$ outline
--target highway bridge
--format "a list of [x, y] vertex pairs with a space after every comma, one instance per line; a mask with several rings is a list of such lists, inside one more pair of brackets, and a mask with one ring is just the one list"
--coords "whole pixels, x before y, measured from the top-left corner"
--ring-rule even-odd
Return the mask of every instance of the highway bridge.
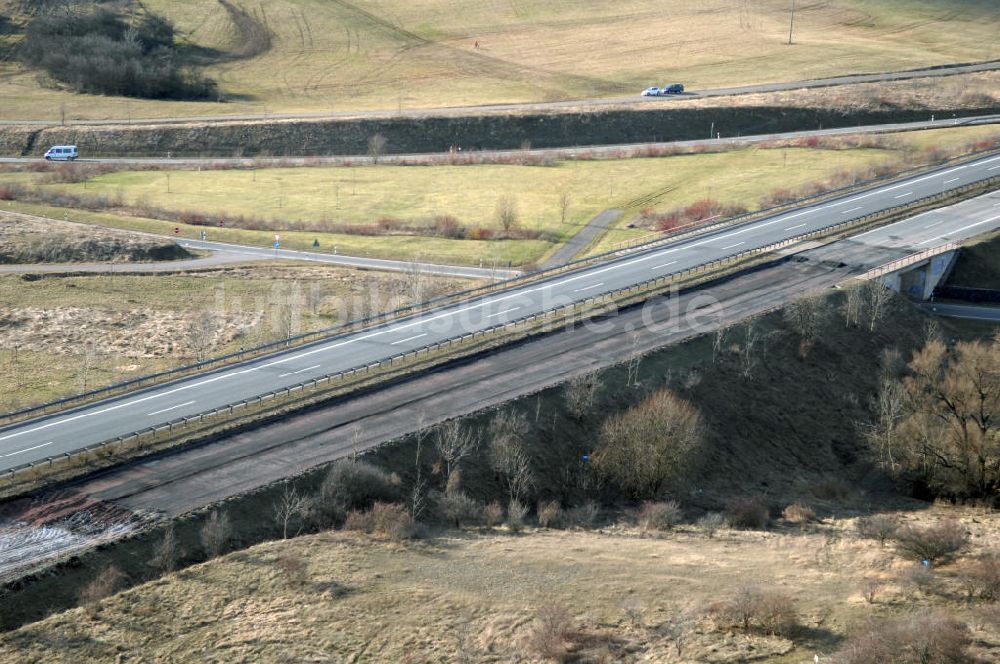
[[[989, 156], [883, 184], [804, 207], [622, 257], [618, 259], [327, 340], [315, 344], [72, 410], [0, 429], [0, 471], [71, 452], [88, 445], [303, 382], [303, 380], [382, 361], [403, 352], [479, 330], [660, 277], [682, 272], [745, 251], [796, 238], [820, 229], [1000, 175], [1000, 156]], [[1000, 202], [988, 196], [961, 211], [930, 220], [922, 215], [908, 225], [894, 224], [892, 234], [884, 236], [887, 251], [897, 242], [913, 252], [974, 236], [1000, 225]], [[882, 230], [857, 238], [862, 243], [881, 236]]]

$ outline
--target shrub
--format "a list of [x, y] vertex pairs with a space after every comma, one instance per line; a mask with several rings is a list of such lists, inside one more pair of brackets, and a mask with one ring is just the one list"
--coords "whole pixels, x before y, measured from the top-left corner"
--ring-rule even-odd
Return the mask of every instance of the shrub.
[[918, 592], [929, 595], [935, 592], [937, 588], [937, 578], [934, 570], [921, 564], [911, 566], [899, 571], [897, 575], [897, 580], [900, 586], [907, 592], [912, 595]]
[[643, 503], [638, 515], [639, 526], [644, 531], [666, 531], [671, 529], [682, 519], [682, 511], [679, 504], [675, 501], [657, 502], [648, 501]]
[[276, 565], [281, 575], [288, 584], [294, 588], [302, 588], [307, 584], [309, 579], [308, 572], [308, 565], [305, 559], [300, 555], [289, 552], [279, 556], [276, 561]]
[[0, 200], [5, 201], [13, 201], [24, 195], [24, 187], [15, 184], [5, 183], [0, 185]]
[[650, 499], [659, 495], [664, 488], [681, 486], [686, 480], [692, 461], [702, 441], [704, 429], [700, 412], [688, 402], [666, 389], [661, 389], [630, 409], [607, 418], [601, 428], [601, 445], [591, 460], [595, 470], [621, 492], [632, 499]]
[[822, 480], [813, 485], [812, 492], [816, 497], [825, 500], [844, 501], [850, 496], [850, 486], [841, 479], [833, 477]]
[[540, 502], [537, 509], [537, 513], [539, 525], [544, 528], [551, 528], [558, 527], [561, 523], [563, 519], [563, 511], [558, 501], [549, 501], [545, 502]]
[[978, 598], [987, 601], [993, 601], [1000, 600], [1000, 555], [994, 552], [981, 555], [977, 559], [968, 562], [958, 575], [966, 588], [968, 599]]
[[782, 515], [785, 520], [800, 525], [808, 523], [816, 519], [816, 511], [811, 507], [797, 502], [791, 504], [784, 508]]
[[384, 471], [368, 463], [353, 459], [347, 459], [335, 463], [328, 472], [321, 486], [317, 510], [328, 525], [344, 518], [350, 510], [364, 510], [373, 505], [376, 501], [391, 502], [398, 498], [398, 488], [393, 477]]
[[228, 514], [217, 510], [213, 510], [201, 528], [200, 538], [207, 557], [217, 557], [224, 551], [232, 535], [232, 531]]
[[537, 611], [532, 629], [529, 635], [528, 644], [533, 653], [547, 660], [562, 661], [567, 655], [566, 641], [570, 635], [572, 627], [572, 618], [564, 605], [553, 601], [542, 605]]
[[877, 540], [880, 542], [880, 546], [884, 546], [886, 540], [891, 539], [899, 529], [900, 525], [898, 521], [895, 517], [888, 515], [872, 515], [874, 516], [859, 518], [856, 524], [856, 529], [859, 536], [863, 538]]
[[884, 587], [885, 584], [882, 578], [876, 577], [866, 577], [863, 581], [861, 587], [862, 595], [868, 604], [873, 604], [877, 596]]
[[906, 526], [898, 530], [894, 536], [897, 552], [904, 557], [912, 560], [921, 561], [926, 560], [932, 563], [949, 559], [966, 545], [968, 541], [968, 536], [964, 528], [956, 520], [946, 520], [923, 528], [913, 525]]
[[394, 540], [410, 539], [415, 533], [415, 525], [408, 511], [401, 504], [393, 503], [386, 503], [378, 501], [367, 511], [354, 510], [347, 514], [344, 525], [345, 530], [353, 530], [381, 536]]
[[494, 528], [502, 522], [504, 517], [504, 511], [502, 507], [498, 502], [494, 500], [483, 508], [483, 519], [486, 526], [490, 528]]
[[738, 205], [728, 205], [709, 199], [703, 199], [683, 208], [674, 209], [664, 213], [650, 214], [643, 218], [644, 223], [651, 223], [659, 231], [670, 231], [685, 226], [698, 225], [718, 219], [736, 216], [748, 212], [745, 207]]
[[483, 519], [483, 508], [481, 504], [460, 491], [452, 491], [444, 494], [438, 500], [438, 504], [444, 519], [456, 528], [461, 528], [463, 524], [477, 523]]
[[726, 510], [726, 515], [730, 526], [735, 528], [754, 529], [761, 529], [766, 528], [770, 520], [770, 512], [766, 498], [760, 494], [756, 496], [735, 498], [728, 503]]
[[515, 498], [509, 502], [507, 513], [507, 524], [511, 532], [520, 532], [524, 526], [528, 508], [517, 499]]
[[797, 625], [797, 618], [792, 600], [784, 594], [775, 591], [765, 590], [755, 586], [742, 586], [737, 589], [732, 598], [718, 602], [709, 607], [708, 615], [718, 629], [726, 630], [737, 629], [747, 633], [759, 632], [770, 635], [788, 636]]
[[698, 527], [710, 538], [714, 537], [715, 533], [720, 529], [726, 525], [727, 521], [726, 517], [722, 514], [718, 512], [711, 512], [702, 516], [697, 523]]
[[925, 613], [893, 621], [875, 621], [867, 623], [850, 635], [844, 647], [833, 658], [843, 664], [881, 664], [885, 662], [896, 664], [971, 664], [978, 660], [968, 652], [971, 642], [968, 627], [963, 623], [942, 613]]
[[98, 613], [100, 601], [116, 592], [125, 578], [123, 573], [116, 566], [109, 566], [103, 570], [90, 582], [81, 588], [78, 596], [80, 603], [84, 605], [89, 615], [93, 618]]
[[595, 501], [589, 500], [581, 505], [575, 507], [568, 511], [567, 516], [568, 521], [575, 526], [586, 529], [592, 528], [597, 523], [601, 510], [599, 505]]

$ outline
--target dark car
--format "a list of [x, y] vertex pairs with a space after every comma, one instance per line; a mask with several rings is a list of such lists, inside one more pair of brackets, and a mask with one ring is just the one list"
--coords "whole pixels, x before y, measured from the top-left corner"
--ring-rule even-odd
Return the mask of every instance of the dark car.
[[683, 84], [676, 83], [668, 85], [663, 88], [663, 93], [668, 94], [681, 94], [684, 92], [684, 88]]

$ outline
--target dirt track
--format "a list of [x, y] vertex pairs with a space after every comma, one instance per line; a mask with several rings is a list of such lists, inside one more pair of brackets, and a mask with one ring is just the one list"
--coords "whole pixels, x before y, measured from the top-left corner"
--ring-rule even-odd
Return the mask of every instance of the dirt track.
[[[654, 103], [667, 103], [693, 99], [731, 96], [846, 85], [897, 81], [931, 77], [939, 77], [1000, 70], [1000, 60], [989, 61], [894, 72], [854, 75], [817, 79], [702, 90], [690, 90], [681, 95], [664, 98], [639, 98], [639, 89], [633, 96], [552, 102], [469, 106], [444, 108], [404, 109], [360, 112], [254, 114], [180, 117], [66, 121], [65, 125], [95, 126], [128, 124], [133, 125], [198, 122], [203, 123], [242, 121], [306, 120], [346, 118], [373, 119], [395, 117], [413, 118], [444, 117], [459, 115], [473, 115], [488, 112], [510, 112], [580, 111], [600, 107]], [[0, 121], [0, 126], [53, 126], [52, 122], [29, 120]]]

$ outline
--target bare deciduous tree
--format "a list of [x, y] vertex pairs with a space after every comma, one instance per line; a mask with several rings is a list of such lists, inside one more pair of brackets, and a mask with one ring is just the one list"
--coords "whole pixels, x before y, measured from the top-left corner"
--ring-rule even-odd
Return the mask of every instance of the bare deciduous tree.
[[406, 271], [407, 286], [412, 303], [423, 302], [426, 298], [427, 292], [430, 286], [430, 276], [422, 264], [415, 259], [408, 264]]
[[790, 326], [800, 337], [800, 355], [804, 358], [816, 340], [825, 321], [825, 311], [823, 307], [823, 302], [820, 298], [809, 297], [794, 301], [784, 309], [784, 318]]
[[559, 202], [560, 216], [561, 223], [566, 224], [567, 215], [571, 202], [569, 194], [565, 191], [560, 194]]
[[920, 474], [923, 482], [936, 489], [962, 495], [985, 497], [994, 495], [1000, 487], [1000, 364], [1000, 337], [990, 342], [959, 342], [951, 353], [940, 341], [932, 341], [913, 355], [905, 385], [914, 405], [913, 414], [901, 424], [900, 440], [907, 442], [901, 450], [905, 458], [901, 462], [910, 472]]
[[512, 195], [502, 195], [498, 200], [495, 211], [495, 217], [497, 222], [504, 231], [508, 232], [513, 228], [517, 226], [519, 222], [519, 216], [516, 198]]
[[701, 443], [703, 432], [701, 415], [692, 405], [676, 396], [668, 390], [664, 389], [655, 393], [633, 408], [623, 413], [610, 417], [604, 424], [601, 431], [601, 447], [592, 459], [596, 470], [633, 499], [646, 499], [655, 497], [667, 486], [681, 484], [684, 472], [689, 466], [694, 452]]
[[528, 430], [528, 424], [522, 413], [512, 409], [502, 409], [493, 417], [489, 426], [490, 436], [490, 457], [491, 467], [502, 476], [507, 486], [509, 496], [512, 501], [521, 499], [527, 490], [533, 486], [534, 481], [530, 466], [530, 459], [524, 446], [523, 439]]
[[96, 351], [93, 342], [88, 341], [84, 345], [83, 352], [80, 358], [80, 363], [77, 375], [80, 391], [86, 393], [91, 386], [91, 376], [96, 360]]
[[422, 450], [424, 441], [430, 433], [425, 423], [425, 413], [421, 412], [417, 419], [415, 438], [415, 473], [413, 485], [410, 492], [409, 511], [415, 522], [421, 518], [427, 507], [428, 484], [423, 475]]
[[640, 385], [638, 378], [639, 370], [641, 365], [642, 357], [638, 350], [639, 340], [639, 333], [632, 333], [632, 351], [627, 364], [627, 378], [626, 385], [637, 389]]
[[849, 328], [860, 324], [863, 305], [862, 285], [851, 285], [845, 291], [845, 299], [843, 307], [843, 313], [845, 321], [845, 326]]
[[273, 506], [273, 512], [276, 523], [281, 526], [283, 539], [287, 539], [289, 524], [296, 518], [300, 519], [299, 533], [313, 503], [309, 497], [299, 494], [295, 487], [286, 483], [280, 499]]
[[200, 536], [202, 544], [209, 557], [216, 557], [224, 551], [232, 535], [232, 531], [228, 514], [214, 509], [200, 530]]
[[712, 358], [713, 364], [717, 363], [724, 345], [729, 328], [720, 326], [714, 333], [713, 335]]
[[578, 419], [582, 418], [591, 411], [597, 395], [602, 387], [600, 372], [576, 377], [569, 381], [564, 389], [564, 398], [567, 409], [572, 415]]
[[869, 331], [873, 333], [884, 316], [886, 306], [893, 296], [893, 292], [888, 288], [876, 281], [867, 282], [863, 288], [863, 305], [862, 309]]
[[162, 539], [153, 547], [153, 551], [149, 565], [161, 573], [169, 573], [175, 569], [179, 554], [174, 529], [171, 524], [165, 530]]
[[741, 372], [744, 379], [751, 380], [754, 372], [760, 360], [757, 350], [761, 340], [761, 336], [757, 329], [754, 321], [750, 321], [745, 327], [744, 342], [740, 358], [741, 362]]
[[188, 342], [190, 350], [198, 361], [203, 361], [210, 356], [215, 346], [215, 340], [219, 326], [219, 321], [213, 312], [203, 310], [189, 325], [187, 331]]
[[368, 149], [368, 154], [373, 164], [377, 165], [384, 154], [388, 143], [386, 137], [379, 133], [377, 133], [369, 137], [367, 145]]
[[534, 480], [529, 456], [521, 440], [499, 437], [495, 437], [491, 442], [491, 465], [494, 470], [501, 475], [506, 485], [511, 502], [520, 501], [526, 493], [534, 484]]
[[453, 471], [459, 468], [462, 461], [476, 450], [480, 443], [480, 434], [463, 425], [460, 420], [455, 419], [442, 423], [435, 428], [435, 445], [445, 465], [445, 478], [450, 477]]
[[870, 446], [877, 451], [881, 464], [894, 473], [898, 470], [896, 460], [896, 437], [898, 426], [906, 414], [908, 402], [907, 391], [901, 382], [892, 378], [884, 377], [877, 394], [872, 397], [870, 403], [871, 421], [861, 426], [862, 432]]

